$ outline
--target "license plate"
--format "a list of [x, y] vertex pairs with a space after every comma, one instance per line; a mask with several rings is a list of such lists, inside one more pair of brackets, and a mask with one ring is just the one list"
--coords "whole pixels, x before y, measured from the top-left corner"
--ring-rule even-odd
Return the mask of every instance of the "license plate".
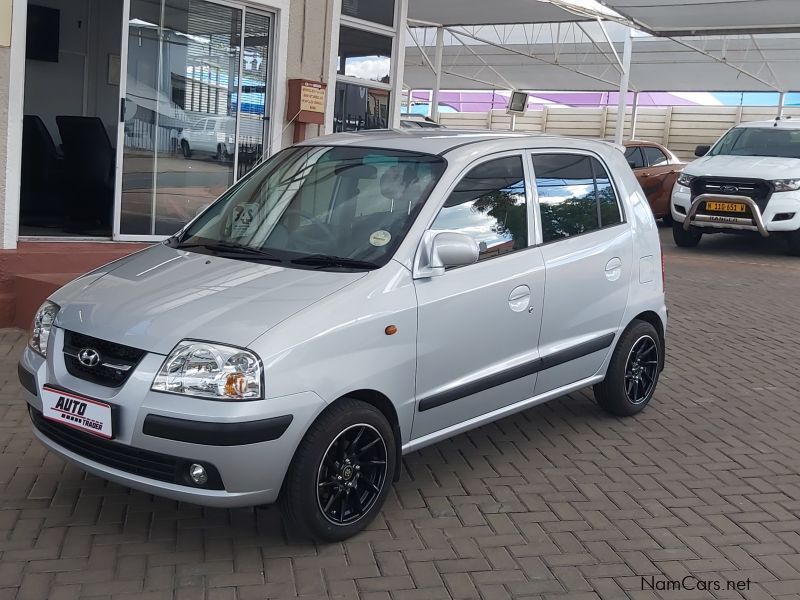
[[58, 390], [44, 386], [42, 390], [43, 416], [48, 419], [81, 431], [87, 432], [108, 439], [113, 438], [112, 421], [112, 408], [110, 404], [72, 393]]
[[745, 213], [747, 210], [747, 205], [743, 203], [714, 201], [706, 202], [706, 210], [718, 212], [722, 212]]

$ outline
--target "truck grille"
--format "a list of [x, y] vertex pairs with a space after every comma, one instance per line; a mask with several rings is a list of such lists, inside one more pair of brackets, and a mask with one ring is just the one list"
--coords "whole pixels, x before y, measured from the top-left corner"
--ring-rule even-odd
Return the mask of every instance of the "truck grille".
[[763, 214], [765, 210], [773, 192], [773, 185], [764, 180], [743, 178], [729, 178], [697, 177], [692, 183], [692, 202], [698, 196], [705, 194], [710, 194], [726, 196], [743, 196], [753, 199]]
[[[145, 355], [145, 351], [66, 330], [63, 349], [65, 365], [69, 373], [73, 376], [90, 382], [108, 387], [121, 387]], [[97, 352], [100, 358], [98, 364], [91, 366], [84, 365], [78, 358], [80, 352], [86, 349], [91, 349]]]
[[221, 478], [215, 467], [206, 463], [175, 457], [106, 440], [88, 433], [82, 432], [44, 418], [41, 412], [29, 406], [30, 417], [37, 430], [54, 442], [65, 449], [91, 461], [122, 471], [150, 479], [194, 487], [187, 475], [190, 463], [202, 463], [208, 475], [208, 483], [202, 487], [206, 489], [224, 489]]

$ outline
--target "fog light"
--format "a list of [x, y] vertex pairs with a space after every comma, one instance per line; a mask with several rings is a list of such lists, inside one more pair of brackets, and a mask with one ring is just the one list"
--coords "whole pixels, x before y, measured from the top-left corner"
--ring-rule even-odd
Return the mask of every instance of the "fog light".
[[203, 466], [199, 464], [194, 463], [189, 466], [189, 474], [192, 481], [197, 485], [205, 485], [208, 480], [208, 476], [206, 470]]

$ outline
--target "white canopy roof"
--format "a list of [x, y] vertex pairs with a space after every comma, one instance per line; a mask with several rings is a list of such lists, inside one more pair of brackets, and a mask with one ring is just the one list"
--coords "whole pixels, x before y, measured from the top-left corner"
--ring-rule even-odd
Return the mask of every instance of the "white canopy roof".
[[[668, 36], [784, 32], [800, 32], [800, 1], [796, 0], [598, 0], [606, 7], [638, 28], [654, 35]], [[608, 14], [608, 10], [585, 8], [597, 3], [592, 0], [409, 0], [408, 18], [441, 25], [479, 25], [562, 22], [591, 19], [591, 12]]]
[[[615, 91], [619, 89], [621, 56], [627, 28], [616, 23], [606, 23], [605, 30], [596, 22], [574, 22], [562, 24], [495, 25], [451, 27], [446, 31], [441, 89], [505, 89], [577, 91]], [[800, 70], [797, 66], [800, 53], [800, 34], [749, 34], [667, 38], [642, 35], [634, 37], [629, 88], [640, 91], [800, 91]], [[434, 75], [428, 62], [434, 55], [435, 36], [433, 28], [413, 28], [407, 41], [404, 83], [414, 89], [431, 89], [434, 84]], [[792, 0], [796, 7], [800, 12], [800, 0]], [[426, 60], [416, 43], [424, 49]], [[549, 9], [555, 9], [552, 5], [542, 4]], [[774, 0], [762, 0], [766, 5]]]

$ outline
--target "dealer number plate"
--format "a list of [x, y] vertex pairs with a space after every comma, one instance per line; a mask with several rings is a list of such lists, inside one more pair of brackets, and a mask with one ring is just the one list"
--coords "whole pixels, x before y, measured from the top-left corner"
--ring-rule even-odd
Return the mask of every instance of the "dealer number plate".
[[710, 211], [719, 212], [746, 213], [747, 209], [747, 205], [743, 203], [711, 201], [706, 202], [706, 210]]
[[108, 439], [113, 438], [112, 419], [112, 408], [110, 404], [69, 392], [58, 390], [46, 386], [42, 388], [43, 417], [81, 431], [87, 432]]

